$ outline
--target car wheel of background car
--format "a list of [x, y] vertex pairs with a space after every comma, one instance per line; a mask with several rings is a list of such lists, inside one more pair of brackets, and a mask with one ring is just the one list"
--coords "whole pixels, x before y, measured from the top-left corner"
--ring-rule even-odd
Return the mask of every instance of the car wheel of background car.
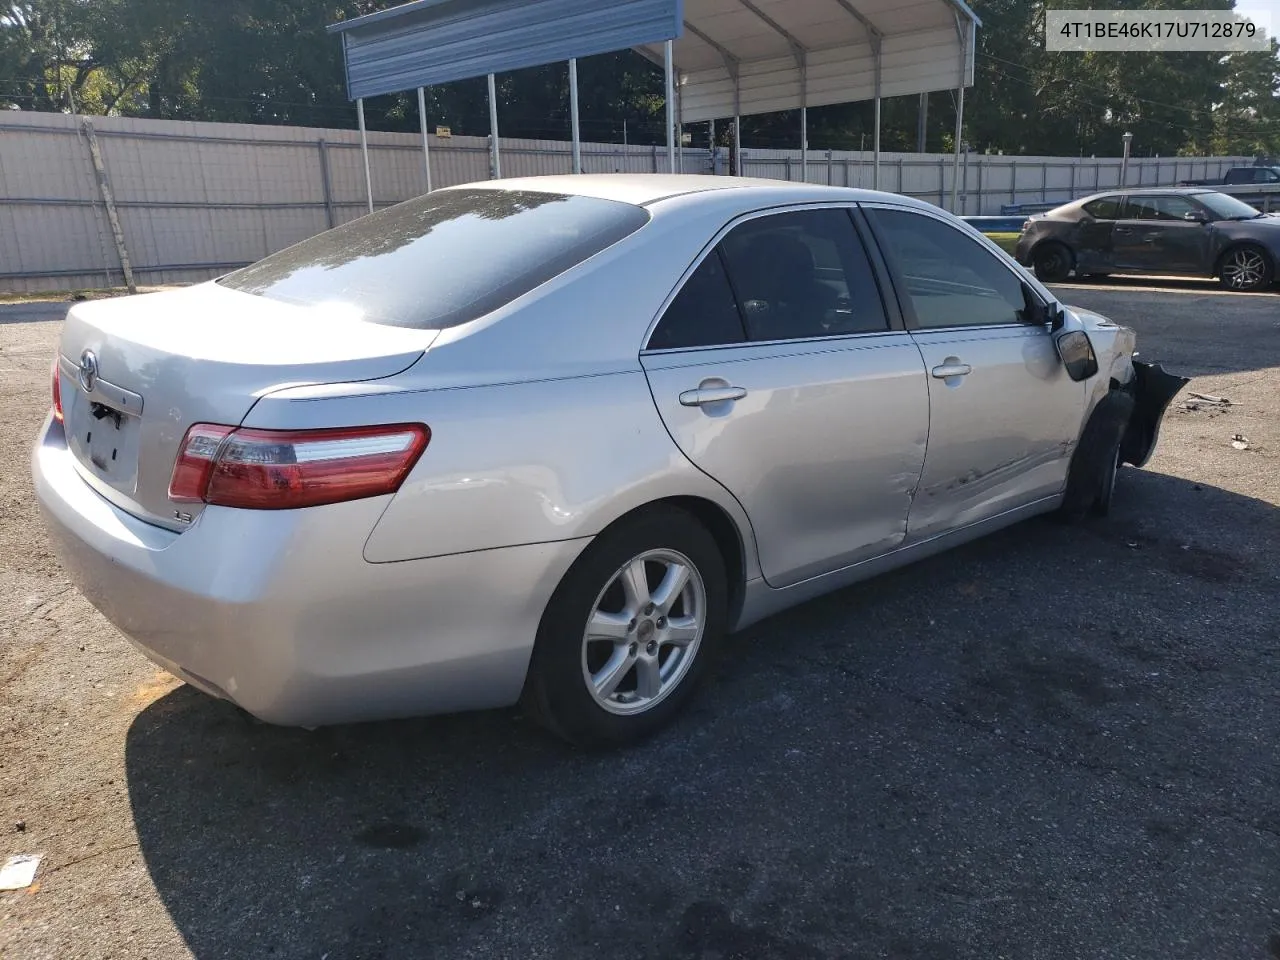
[[1230, 249], [1223, 256], [1219, 271], [1220, 283], [1230, 289], [1240, 291], [1255, 291], [1264, 289], [1270, 285], [1274, 276], [1274, 266], [1265, 250], [1253, 244], [1245, 244]]
[[1033, 266], [1036, 277], [1043, 282], [1060, 282], [1067, 279], [1073, 266], [1073, 258], [1069, 249], [1060, 243], [1046, 242], [1037, 247], [1033, 254]]
[[1121, 390], [1112, 390], [1096, 407], [1082, 433], [1071, 461], [1063, 503], [1059, 509], [1059, 517], [1068, 522], [1080, 522], [1090, 514], [1105, 515], [1109, 512], [1124, 433], [1134, 410], [1135, 402], [1131, 394]]
[[533, 715], [556, 734], [580, 746], [616, 744], [642, 739], [664, 725], [687, 703], [710, 664], [713, 653], [727, 629], [728, 588], [724, 561], [712, 536], [693, 516], [677, 508], [659, 507], [623, 520], [600, 535], [575, 563], [553, 595], [540, 625], [524, 699]]

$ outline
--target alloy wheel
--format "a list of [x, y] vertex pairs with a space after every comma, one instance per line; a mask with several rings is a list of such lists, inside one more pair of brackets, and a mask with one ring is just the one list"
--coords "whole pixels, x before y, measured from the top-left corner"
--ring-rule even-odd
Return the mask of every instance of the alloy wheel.
[[597, 704], [611, 714], [630, 715], [646, 712], [665, 699], [685, 678], [697, 654], [706, 627], [707, 591], [701, 576], [689, 558], [674, 550], [660, 549], [643, 552], [618, 569], [595, 600], [582, 640], [582, 668], [584, 680]]
[[1266, 275], [1266, 261], [1260, 253], [1251, 249], [1243, 248], [1233, 252], [1224, 263], [1222, 269], [1222, 276], [1227, 285], [1235, 289], [1248, 290], [1262, 285]]

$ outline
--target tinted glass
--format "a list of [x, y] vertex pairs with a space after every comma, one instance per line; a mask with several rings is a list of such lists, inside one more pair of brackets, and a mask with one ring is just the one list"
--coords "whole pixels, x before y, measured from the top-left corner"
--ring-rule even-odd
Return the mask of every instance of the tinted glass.
[[739, 343], [745, 340], [744, 330], [733, 292], [725, 273], [718, 251], [713, 251], [696, 270], [670, 305], [649, 341], [648, 348], [654, 350], [675, 349]]
[[848, 213], [837, 208], [780, 214], [752, 219], [733, 229], [722, 242], [721, 248], [751, 341], [762, 341], [844, 335], [887, 330], [887, 318], [869, 262]]
[[1084, 205], [1083, 210], [1093, 218], [1101, 220], [1112, 220], [1119, 219], [1121, 207], [1120, 198], [1112, 196], [1100, 198]]
[[1025, 305], [1022, 282], [995, 254], [961, 231], [929, 216], [909, 211], [869, 210], [887, 247], [887, 253], [902, 277], [919, 326], [924, 329], [1020, 322]]
[[379, 212], [310, 239], [219, 281], [232, 289], [297, 304], [334, 306], [352, 310], [369, 322], [426, 329], [439, 329], [468, 322], [500, 307], [634, 232], [648, 221], [647, 211], [633, 205], [593, 198], [506, 190], [471, 189], [440, 191]]
[[1252, 218], [1259, 215], [1259, 211], [1247, 203], [1229, 195], [1213, 192], [1196, 195], [1196, 200], [1211, 210], [1216, 217], [1223, 218]]
[[1125, 207], [1125, 219], [1173, 221], [1183, 221], [1187, 213], [1199, 212], [1199, 206], [1185, 197], [1173, 195], [1171, 196], [1138, 196], [1130, 197]]

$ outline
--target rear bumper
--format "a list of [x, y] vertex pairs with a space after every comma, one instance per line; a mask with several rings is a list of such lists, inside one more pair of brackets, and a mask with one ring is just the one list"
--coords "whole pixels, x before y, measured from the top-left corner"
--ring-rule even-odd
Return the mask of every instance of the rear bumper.
[[46, 423], [33, 451], [33, 476], [41, 510], [60, 560], [83, 594], [150, 659], [208, 693], [231, 700], [268, 723], [311, 726], [510, 705], [519, 698], [541, 614], [554, 588], [587, 541], [531, 545], [398, 563], [369, 564], [362, 557], [364, 543], [386, 505], [385, 497], [308, 510], [269, 512], [208, 508], [186, 532], [174, 533], [140, 521], [104, 500], [79, 475], [58, 424]]

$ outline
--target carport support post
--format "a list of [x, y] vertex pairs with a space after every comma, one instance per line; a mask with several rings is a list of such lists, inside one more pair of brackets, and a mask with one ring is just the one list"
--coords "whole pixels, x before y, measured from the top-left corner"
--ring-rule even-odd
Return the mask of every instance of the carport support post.
[[874, 58], [874, 130], [873, 153], [873, 189], [880, 190], [880, 185], [881, 138], [882, 116], [882, 71], [881, 42], [879, 35], [872, 35]]
[[367, 205], [368, 213], [374, 213], [374, 203], [371, 176], [371, 171], [364, 102], [363, 98], [357, 100], [357, 112], [366, 185]]
[[953, 174], [951, 205], [951, 212], [955, 213], [958, 205], [959, 183], [965, 99], [965, 84], [968, 63], [967, 58], [970, 27], [966, 26], [959, 29], [961, 42], [960, 75], [957, 94], [957, 104], [954, 143]]
[[495, 75], [491, 73], [487, 77], [490, 124], [491, 129], [490, 138], [490, 149], [491, 179], [501, 179], [499, 137]]
[[665, 85], [668, 159], [669, 165], [669, 172], [676, 173], [674, 82], [673, 41], [669, 40], [665, 42]]
[[808, 148], [807, 133], [807, 107], [802, 106], [801, 111], [801, 182], [807, 182], [807, 152]]
[[734, 121], [734, 167], [733, 172], [735, 176], [743, 176], [741, 133], [741, 118], [740, 114], [735, 114]]
[[583, 173], [580, 130], [577, 60], [573, 57], [569, 62], [569, 79], [571, 116], [572, 148], [572, 173], [577, 174]]
[[807, 57], [801, 53], [799, 58], [800, 62], [801, 86], [801, 182], [808, 183], [808, 169], [807, 106], [808, 81], [807, 70]]
[[429, 138], [424, 88], [419, 87], [417, 91], [423, 151], [424, 164], [426, 175], [427, 193], [432, 192], [432, 184], [429, 145]]

